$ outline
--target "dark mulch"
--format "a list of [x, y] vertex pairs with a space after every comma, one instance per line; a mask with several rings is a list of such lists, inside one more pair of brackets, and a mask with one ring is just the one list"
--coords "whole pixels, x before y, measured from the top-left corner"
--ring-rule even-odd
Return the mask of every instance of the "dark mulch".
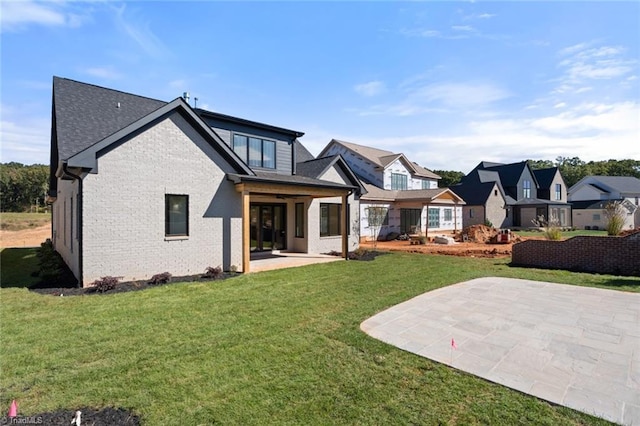
[[143, 290], [151, 288], [175, 283], [194, 282], [206, 282], [216, 280], [221, 280], [230, 278], [241, 275], [237, 273], [230, 273], [224, 272], [215, 278], [198, 275], [178, 277], [172, 277], [168, 283], [163, 283], [153, 284], [147, 280], [124, 282], [117, 284], [114, 289], [103, 292], [99, 292], [95, 287], [79, 288], [75, 286], [61, 287], [50, 287], [45, 283], [41, 283], [37, 285], [30, 287], [31, 291], [46, 295], [61, 296], [98, 295], [120, 293]]
[[[380, 255], [388, 254], [388, 252], [385, 252], [374, 250], [359, 249], [348, 253], [348, 259], [351, 260], [366, 261], [370, 261], [374, 260], [378, 256], [382, 256]], [[326, 255], [338, 256], [342, 256], [342, 252], [332, 251]]]
[[[87, 407], [83, 407], [78, 409], [81, 413], [81, 422], [82, 426], [111, 426], [115, 425], [122, 426], [140, 426], [140, 418], [129, 411], [121, 408], [107, 407], [102, 409], [98, 409]], [[41, 413], [28, 416], [18, 416], [13, 419], [6, 418], [2, 419], [9, 424], [30, 424], [53, 425], [64, 425], [68, 426], [75, 417], [76, 410], [57, 410], [59, 411]]]

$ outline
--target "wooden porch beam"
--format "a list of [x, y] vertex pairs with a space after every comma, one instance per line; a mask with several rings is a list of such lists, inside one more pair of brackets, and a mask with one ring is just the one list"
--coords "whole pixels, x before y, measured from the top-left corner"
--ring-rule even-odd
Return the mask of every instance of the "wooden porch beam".
[[348, 195], [346, 194], [342, 196], [341, 222], [343, 223], [342, 230], [342, 256], [346, 259], [348, 259], [348, 235], [349, 223], [347, 223], [348, 213], [347, 215], [348, 203]]
[[248, 191], [243, 191], [242, 194], [242, 272], [246, 273], [250, 272], [250, 195]]

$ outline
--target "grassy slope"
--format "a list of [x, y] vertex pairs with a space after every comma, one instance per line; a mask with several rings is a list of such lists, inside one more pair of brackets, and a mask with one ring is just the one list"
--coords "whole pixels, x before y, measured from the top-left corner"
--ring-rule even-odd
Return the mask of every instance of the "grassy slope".
[[40, 296], [23, 289], [1, 289], [0, 406], [8, 407], [11, 399], [18, 399], [23, 414], [62, 408], [115, 405], [132, 409], [148, 424], [211, 424], [215, 422], [238, 424], [506, 424], [606, 424], [601, 420], [544, 402], [386, 345], [361, 333], [358, 325], [372, 314], [426, 291], [476, 277], [497, 275], [639, 291], [639, 279], [507, 267], [505, 260], [395, 254], [382, 256], [371, 262], [339, 262], [249, 275], [218, 282], [171, 285], [141, 292], [85, 297]]

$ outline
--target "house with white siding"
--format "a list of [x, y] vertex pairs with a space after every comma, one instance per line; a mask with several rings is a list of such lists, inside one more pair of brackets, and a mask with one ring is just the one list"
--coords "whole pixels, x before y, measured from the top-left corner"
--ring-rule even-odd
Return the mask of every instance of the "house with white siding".
[[[367, 192], [360, 198], [360, 240], [371, 240], [385, 237], [389, 235], [420, 233], [427, 237], [457, 233], [462, 227], [462, 207], [465, 203], [463, 199], [447, 188], [438, 188], [440, 176], [410, 160], [404, 153], [398, 153], [344, 141], [333, 139], [322, 151], [319, 156], [341, 155], [361, 181]], [[368, 211], [369, 207], [383, 207], [387, 213], [381, 226], [371, 226]]]
[[102, 276], [114, 276], [126, 280], [141, 280], [166, 271], [176, 276], [198, 275], [210, 266], [249, 272], [251, 258], [255, 253], [278, 250], [311, 253], [341, 252], [345, 257], [360, 241], [351, 224], [359, 221], [359, 200], [365, 190], [345, 161], [338, 154], [316, 160], [300, 142], [301, 132], [191, 107], [183, 97], [167, 102], [54, 76], [53, 85], [49, 199], [52, 203], [52, 242], [81, 285], [86, 286]]

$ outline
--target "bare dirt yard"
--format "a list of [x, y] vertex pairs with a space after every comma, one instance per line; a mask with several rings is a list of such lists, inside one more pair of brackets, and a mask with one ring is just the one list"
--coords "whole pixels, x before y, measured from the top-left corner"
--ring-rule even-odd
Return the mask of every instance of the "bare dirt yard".
[[51, 225], [50, 223], [46, 225], [17, 231], [0, 230], [0, 249], [5, 248], [37, 247], [48, 238], [51, 238]]

